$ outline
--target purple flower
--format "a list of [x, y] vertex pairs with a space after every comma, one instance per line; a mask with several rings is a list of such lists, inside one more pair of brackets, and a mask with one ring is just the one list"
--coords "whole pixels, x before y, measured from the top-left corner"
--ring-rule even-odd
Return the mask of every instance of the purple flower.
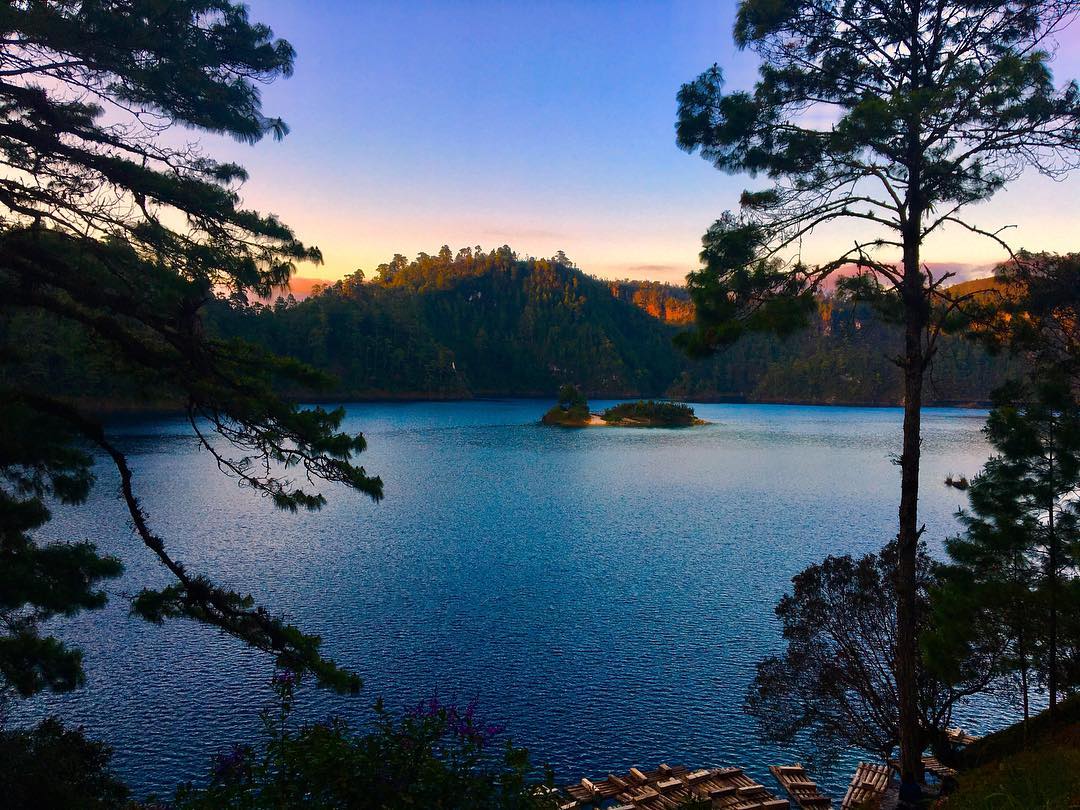
[[270, 682], [277, 687], [293, 687], [298, 683], [299, 677], [296, 672], [289, 670], [282, 670], [275, 673]]
[[235, 744], [228, 754], [219, 754], [214, 757], [213, 773], [216, 780], [226, 780], [240, 776], [246, 769], [248, 752], [246, 748]]

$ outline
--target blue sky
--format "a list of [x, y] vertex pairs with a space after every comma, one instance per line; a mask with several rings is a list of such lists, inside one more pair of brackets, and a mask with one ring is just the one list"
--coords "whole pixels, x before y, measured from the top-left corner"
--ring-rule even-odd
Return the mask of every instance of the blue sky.
[[[293, 131], [281, 144], [265, 141], [254, 147], [214, 142], [212, 153], [241, 161], [253, 175], [243, 192], [247, 204], [279, 214], [307, 241], [324, 249], [326, 266], [303, 269], [300, 274], [334, 279], [360, 266], [369, 271], [395, 253], [436, 252], [441, 245], [510, 245], [523, 254], [550, 255], [560, 248], [594, 275], [679, 281], [696, 263], [701, 233], [753, 180], [723, 175], [697, 157], [682, 153], [674, 144], [675, 95], [680, 85], [717, 61], [734, 87], [752, 83], [755, 58], [734, 48], [730, 34], [735, 0], [665, 4], [657, 2], [346, 2], [342, 0], [250, 0], [252, 17], [268, 23], [298, 49], [296, 75], [264, 89], [266, 112], [286, 118]], [[1075, 201], [1080, 181], [1026, 180], [978, 213], [979, 224], [1019, 224], [1018, 244], [1062, 250], [1080, 248], [1071, 242], [1075, 205], [1061, 206], [1063, 196]], [[953, 234], [931, 246], [932, 260], [983, 265], [1001, 258], [992, 248]], [[850, 239], [842, 233], [822, 232], [804, 244], [804, 255], [814, 261]], [[1080, 58], [1061, 58], [1058, 70], [1080, 68]]]

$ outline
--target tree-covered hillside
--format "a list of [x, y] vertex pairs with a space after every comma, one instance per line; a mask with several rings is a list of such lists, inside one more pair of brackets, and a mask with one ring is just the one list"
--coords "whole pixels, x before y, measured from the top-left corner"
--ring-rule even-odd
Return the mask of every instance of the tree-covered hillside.
[[[752, 335], [709, 361], [691, 362], [672, 345], [672, 338], [693, 316], [685, 289], [653, 282], [603, 281], [584, 274], [562, 254], [550, 259], [521, 258], [506, 246], [489, 252], [469, 247], [454, 253], [446, 246], [436, 255], [422, 254], [412, 262], [399, 255], [379, 268], [371, 280], [359, 272], [298, 303], [280, 300], [273, 306], [223, 301], [212, 310], [211, 328], [227, 336], [242, 337], [332, 372], [341, 381], [334, 397], [548, 395], [564, 383], [575, 383], [592, 396], [672, 396], [694, 399], [728, 398], [767, 401], [899, 403], [901, 393], [892, 359], [899, 351], [898, 335], [867, 307], [822, 298], [814, 328], [786, 340]], [[986, 355], [975, 343], [947, 339], [935, 364], [931, 400], [947, 402], [981, 402], [1007, 376], [1011, 364]]]
[[293, 306], [283, 301], [272, 307], [220, 303], [213, 311], [210, 327], [226, 335], [245, 338], [335, 373], [341, 381], [341, 396], [456, 396], [506, 394], [550, 396], [562, 381], [573, 381], [589, 391], [617, 395], [663, 391], [679, 373], [681, 359], [670, 343], [673, 330], [640, 310], [613, 297], [604, 283], [575, 270], [566, 259], [521, 259], [506, 247], [489, 252], [469, 248], [452, 255], [447, 247], [436, 257], [423, 254], [411, 263], [399, 256], [378, 268], [376, 278], [366, 282], [358, 273]]
[[[359, 271], [299, 302], [285, 296], [270, 304], [237, 297], [212, 301], [205, 309], [206, 330], [219, 336], [246, 340], [330, 372], [338, 382], [324, 391], [288, 390], [295, 397], [350, 398], [459, 398], [497, 395], [550, 397], [564, 382], [578, 385], [590, 396], [884, 404], [898, 404], [902, 396], [892, 360], [899, 350], [899, 336], [867, 307], [822, 298], [813, 327], [786, 340], [751, 334], [708, 361], [689, 361], [671, 342], [693, 315], [685, 289], [655, 282], [605, 281], [586, 275], [562, 254], [550, 259], [522, 258], [505, 246], [487, 253], [477, 248], [420, 256], [412, 262], [398, 255], [368, 279]], [[170, 404], [171, 393], [122, 370], [123, 361], [97, 340], [92, 347], [78, 326], [24, 313], [0, 323], [0, 335], [11, 345], [35, 346], [35, 367], [29, 371], [60, 394], [111, 407]], [[1013, 362], [988, 356], [975, 342], [946, 338], [934, 366], [931, 402], [980, 402], [1015, 369]], [[73, 367], [70, 357], [84, 358]]]

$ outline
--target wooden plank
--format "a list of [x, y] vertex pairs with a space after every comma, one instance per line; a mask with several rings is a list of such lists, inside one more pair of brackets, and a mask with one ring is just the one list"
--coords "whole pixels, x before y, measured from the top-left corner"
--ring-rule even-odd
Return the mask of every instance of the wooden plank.
[[769, 766], [774, 777], [800, 810], [825, 810], [832, 807], [832, 801], [819, 791], [818, 787], [809, 777], [805, 769], [800, 764], [791, 766]]
[[954, 769], [941, 763], [939, 760], [932, 756], [927, 756], [922, 758], [922, 762], [925, 769], [940, 780], [947, 778], [957, 778], [958, 772]]
[[860, 763], [853, 776], [847, 792], [841, 805], [841, 810], [853, 810], [864, 807], [875, 808], [879, 807], [891, 780], [891, 771], [888, 766], [868, 763]]

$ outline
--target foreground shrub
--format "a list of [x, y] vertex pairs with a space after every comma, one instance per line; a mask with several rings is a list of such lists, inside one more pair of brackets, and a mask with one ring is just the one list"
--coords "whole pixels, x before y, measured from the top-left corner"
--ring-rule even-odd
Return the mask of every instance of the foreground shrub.
[[290, 807], [321, 808], [487, 808], [502, 810], [525, 810], [555, 806], [546, 798], [548, 787], [532, 779], [527, 750], [514, 747], [503, 735], [503, 728], [480, 722], [472, 705], [461, 708], [432, 699], [399, 716], [376, 704], [374, 725], [367, 733], [355, 733], [340, 717], [319, 723], [294, 726], [290, 721], [298, 678], [293, 673], [281, 673], [273, 679], [279, 701], [276, 711], [263, 713], [264, 737], [257, 745], [238, 745], [214, 759], [209, 784], [201, 789], [188, 784], [176, 792], [175, 810], [207, 810], [221, 808], [257, 809]]
[[109, 766], [112, 751], [105, 744], [87, 739], [81, 729], [67, 729], [58, 720], [49, 718], [32, 729], [0, 732], [0, 805], [8, 810], [40, 810], [44, 808], [63, 808], [67, 810], [102, 810], [124, 806], [129, 791], [126, 786], [112, 775]]
[[1045, 746], [1019, 753], [961, 774], [957, 793], [936, 803], [937, 810], [1071, 810], [1080, 804], [1080, 747], [1064, 746]]

